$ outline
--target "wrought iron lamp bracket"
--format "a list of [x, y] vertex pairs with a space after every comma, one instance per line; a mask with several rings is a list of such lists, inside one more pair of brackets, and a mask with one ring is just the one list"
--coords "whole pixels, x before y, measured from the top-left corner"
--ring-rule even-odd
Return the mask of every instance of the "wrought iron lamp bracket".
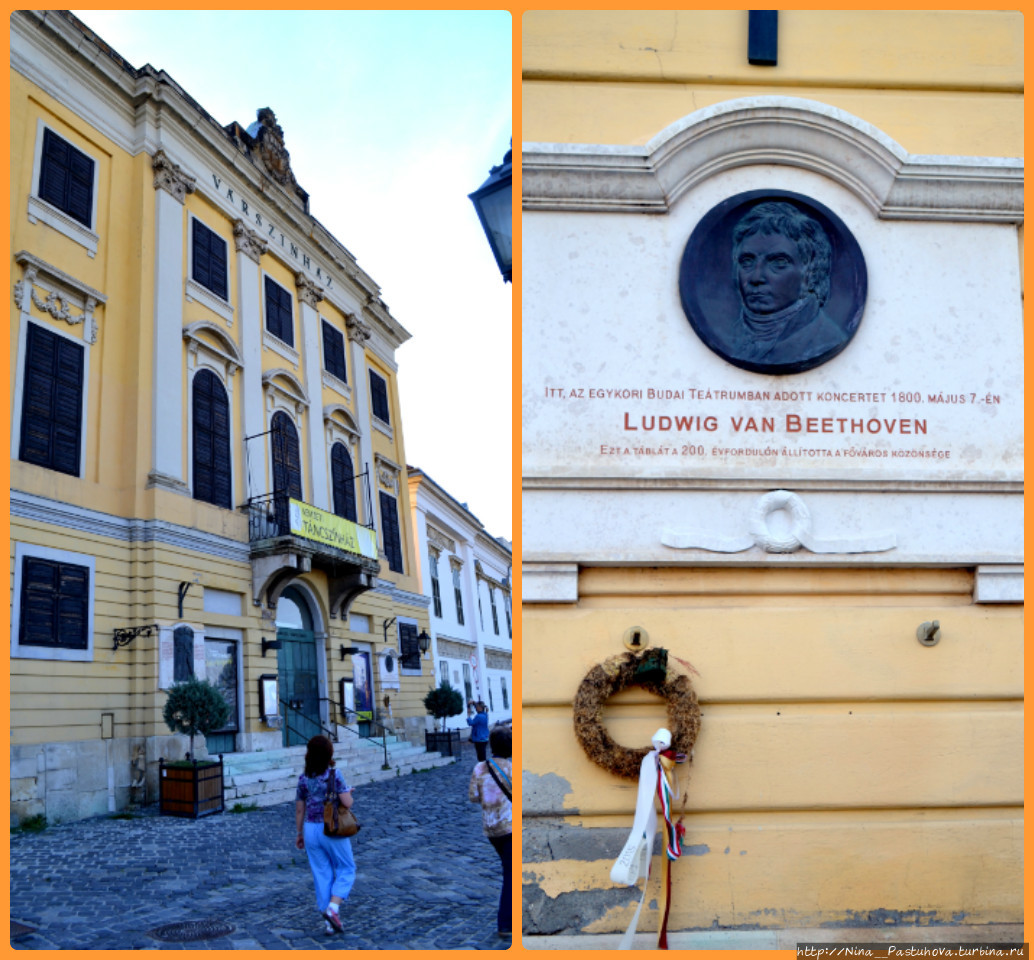
[[160, 627], [156, 624], [148, 624], [148, 625], [126, 628], [115, 628], [113, 631], [113, 650], [117, 651], [120, 647], [128, 645], [133, 640], [142, 635], [147, 636], [158, 633]]

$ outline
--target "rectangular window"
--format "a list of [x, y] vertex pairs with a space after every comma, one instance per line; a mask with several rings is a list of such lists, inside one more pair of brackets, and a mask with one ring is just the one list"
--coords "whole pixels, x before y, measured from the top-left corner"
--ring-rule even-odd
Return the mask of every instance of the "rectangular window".
[[88, 228], [92, 228], [94, 176], [95, 161], [51, 130], [44, 129], [38, 188], [37, 196]]
[[30, 323], [27, 329], [19, 455], [20, 460], [75, 476], [80, 476], [84, 350], [82, 346], [38, 324]]
[[395, 572], [404, 573], [399, 522], [396, 499], [384, 491], [380, 491], [379, 495], [382, 526], [383, 545], [390, 569]]
[[227, 253], [228, 247], [226, 241], [198, 220], [193, 218], [192, 253], [192, 276], [194, 280], [222, 299], [228, 300], [228, 264]]
[[439, 666], [440, 684], [448, 683], [449, 679], [449, 672], [447, 660], [441, 660]]
[[400, 646], [400, 657], [399, 662], [400, 668], [419, 671], [421, 667], [419, 645], [417, 637], [417, 625], [410, 623], [400, 622], [398, 626]]
[[504, 710], [509, 710], [509, 700], [507, 686], [505, 676], [500, 678], [501, 691]]
[[80, 651], [87, 650], [89, 645], [88, 627], [91, 590], [89, 567], [33, 556], [23, 558], [21, 585], [19, 629], [19, 646], [50, 647]]
[[497, 613], [497, 609], [493, 587], [489, 586], [488, 589], [491, 607], [491, 613], [493, 629], [495, 634], [499, 635], [499, 630]]
[[390, 423], [390, 415], [387, 392], [387, 385], [385, 379], [371, 369], [369, 375], [372, 414], [385, 423]]
[[486, 678], [486, 688], [488, 693], [489, 701], [489, 710], [494, 712], [494, 702], [492, 690], [492, 686], [490, 678]]
[[464, 625], [464, 618], [461, 587], [460, 570], [454, 567], [453, 572], [454, 593], [455, 599], [457, 620], [459, 625]]
[[465, 700], [469, 703], [473, 698], [473, 691], [470, 666], [467, 662], [462, 665], [463, 673], [463, 681], [465, 693]]
[[435, 617], [440, 618], [443, 616], [438, 573], [438, 559], [433, 553], [429, 553], [429, 560], [431, 576], [433, 607]]
[[294, 346], [293, 329], [293, 301], [290, 293], [266, 275], [264, 281], [266, 313], [266, 328], [268, 332], [290, 346]]
[[322, 320], [323, 353], [325, 370], [343, 382], [347, 382], [344, 340], [343, 334], [326, 321]]
[[509, 638], [512, 639], [512, 629], [511, 616], [509, 606], [504, 599], [504, 610], [506, 618], [507, 628], [507, 633]]

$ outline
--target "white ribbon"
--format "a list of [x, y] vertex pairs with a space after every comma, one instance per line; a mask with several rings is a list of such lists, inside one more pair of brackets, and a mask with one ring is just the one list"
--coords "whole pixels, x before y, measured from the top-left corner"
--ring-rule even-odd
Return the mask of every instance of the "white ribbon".
[[646, 754], [641, 763], [636, 806], [632, 829], [628, 839], [611, 870], [610, 877], [612, 882], [634, 887], [640, 876], [644, 877], [642, 896], [630, 923], [617, 949], [631, 949], [636, 931], [639, 918], [646, 896], [655, 835], [657, 831], [658, 819], [654, 800], [657, 784], [657, 772], [659, 765], [659, 753], [671, 746], [671, 734], [666, 728], [659, 728], [652, 739], [653, 750]]

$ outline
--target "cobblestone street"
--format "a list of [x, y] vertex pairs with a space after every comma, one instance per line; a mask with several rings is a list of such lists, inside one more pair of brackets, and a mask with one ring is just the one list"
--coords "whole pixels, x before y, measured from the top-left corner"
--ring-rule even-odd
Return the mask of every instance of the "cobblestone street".
[[[503, 949], [510, 944], [496, 935], [496, 908], [501, 879], [498, 857], [482, 832], [480, 808], [467, 800], [467, 784], [475, 759], [472, 747], [464, 743], [462, 757], [454, 764], [356, 788], [355, 809], [363, 828], [352, 841], [359, 876], [341, 913], [346, 933], [329, 937], [316, 910], [312, 879], [305, 852], [295, 849], [294, 802], [237, 814], [228, 812], [195, 821], [156, 816], [156, 804], [129, 819], [101, 818], [53, 826], [38, 834], [14, 834], [11, 840], [11, 910], [13, 946], [22, 949]], [[167, 943], [149, 933], [163, 925], [205, 920], [233, 928], [210, 939]]]

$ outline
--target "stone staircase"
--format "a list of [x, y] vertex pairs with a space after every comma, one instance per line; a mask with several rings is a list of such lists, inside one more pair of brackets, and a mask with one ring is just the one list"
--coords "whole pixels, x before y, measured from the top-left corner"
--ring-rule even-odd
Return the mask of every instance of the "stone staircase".
[[[298, 775], [303, 771], [306, 746], [301, 745], [271, 750], [224, 755], [224, 799], [228, 810], [236, 804], [272, 805], [295, 799]], [[392, 737], [388, 738], [388, 770], [383, 769], [384, 751], [380, 743], [373, 743], [345, 733], [334, 749], [335, 764], [343, 773], [348, 784], [354, 786], [404, 775], [419, 770], [442, 766], [455, 761], [455, 757], [444, 757], [440, 754]]]

